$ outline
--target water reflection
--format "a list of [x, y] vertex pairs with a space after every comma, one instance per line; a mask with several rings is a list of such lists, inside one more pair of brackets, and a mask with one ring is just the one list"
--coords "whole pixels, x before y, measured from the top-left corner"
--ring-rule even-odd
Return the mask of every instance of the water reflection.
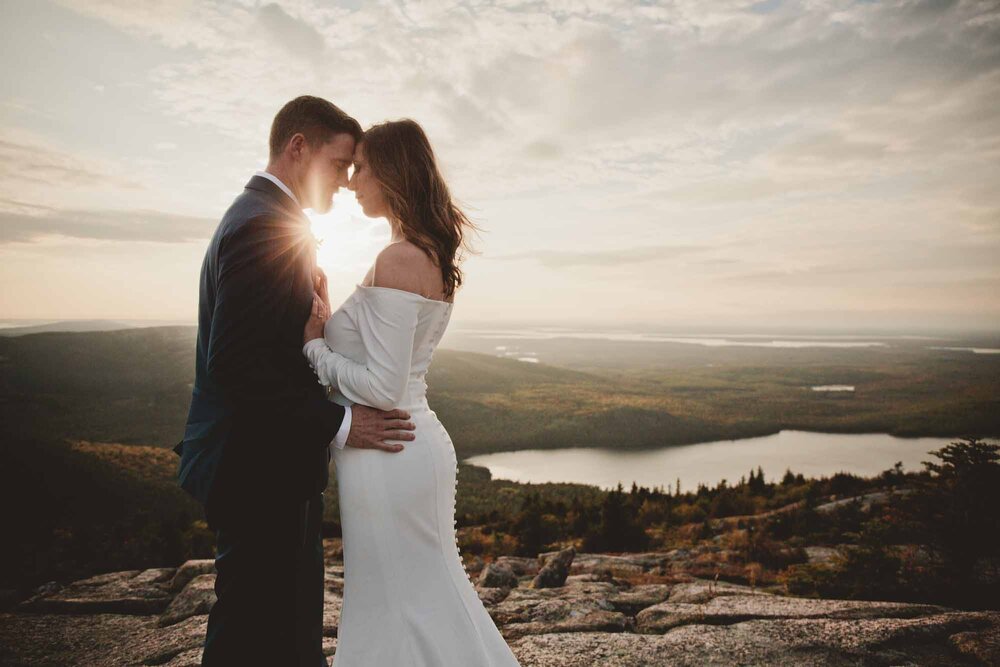
[[770, 436], [669, 447], [655, 450], [633, 451], [591, 448], [573, 448], [550, 450], [526, 450], [474, 456], [465, 461], [489, 468], [494, 477], [524, 482], [577, 482], [612, 488], [620, 482], [628, 488], [634, 482], [647, 487], [672, 485], [679, 478], [682, 490], [693, 490], [699, 483], [714, 485], [724, 478], [733, 484], [760, 465], [769, 481], [782, 477], [786, 469], [812, 477], [829, 475], [842, 471], [863, 475], [875, 475], [901, 461], [905, 470], [922, 470], [921, 461], [932, 459], [927, 452], [947, 445], [954, 438], [927, 438], [905, 439], [883, 434], [835, 434], [795, 431], [782, 431]]

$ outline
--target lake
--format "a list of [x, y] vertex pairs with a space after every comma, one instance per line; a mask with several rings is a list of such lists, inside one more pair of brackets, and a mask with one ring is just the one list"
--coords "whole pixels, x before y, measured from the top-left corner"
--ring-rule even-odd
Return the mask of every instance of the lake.
[[922, 470], [921, 460], [935, 460], [927, 453], [951, 443], [956, 438], [900, 438], [884, 434], [835, 434], [785, 430], [769, 436], [668, 447], [652, 450], [635, 451], [594, 448], [574, 448], [505, 452], [469, 457], [465, 462], [490, 468], [493, 477], [523, 482], [573, 482], [613, 488], [620, 482], [628, 489], [634, 480], [641, 486], [668, 486], [680, 479], [681, 491], [694, 490], [699, 483], [713, 486], [723, 479], [736, 483], [759, 465], [768, 481], [780, 479], [787, 468], [809, 477], [827, 476], [843, 471], [865, 476], [875, 475], [901, 461], [906, 471]]

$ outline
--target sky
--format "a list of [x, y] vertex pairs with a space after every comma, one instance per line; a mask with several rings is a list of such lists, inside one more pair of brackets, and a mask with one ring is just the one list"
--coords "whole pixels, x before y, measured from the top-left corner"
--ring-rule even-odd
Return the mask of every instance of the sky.
[[[269, 124], [282, 103], [302, 93], [324, 96], [367, 125], [389, 119], [412, 117], [426, 129], [453, 195], [483, 231], [474, 240], [452, 321], [664, 328], [683, 326], [1000, 330], [1000, 1], [847, 2], [818, 0], [623, 2], [616, 0], [281, 2], [162, 0], [3, 0], [0, 11], [0, 319], [143, 319], [194, 322], [198, 273], [207, 242], [222, 214], [255, 170], [265, 167]], [[366, 220], [348, 190], [341, 191], [330, 215], [312, 217], [335, 302], [351, 292], [389, 235], [386, 220]]]

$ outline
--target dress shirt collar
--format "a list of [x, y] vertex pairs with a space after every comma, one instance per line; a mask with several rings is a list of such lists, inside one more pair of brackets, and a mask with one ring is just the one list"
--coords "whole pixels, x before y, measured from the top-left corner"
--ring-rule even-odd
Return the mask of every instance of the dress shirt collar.
[[295, 202], [295, 204], [301, 208], [299, 201], [292, 191], [276, 176], [266, 171], [256, 171], [254, 175], [268, 179], [276, 185]]

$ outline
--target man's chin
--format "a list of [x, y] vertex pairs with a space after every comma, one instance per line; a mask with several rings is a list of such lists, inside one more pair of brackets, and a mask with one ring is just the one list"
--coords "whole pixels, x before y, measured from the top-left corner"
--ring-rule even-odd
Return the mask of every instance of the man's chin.
[[312, 209], [315, 213], [320, 214], [325, 214], [331, 211], [333, 206], [332, 197], [319, 205], [313, 206]]

